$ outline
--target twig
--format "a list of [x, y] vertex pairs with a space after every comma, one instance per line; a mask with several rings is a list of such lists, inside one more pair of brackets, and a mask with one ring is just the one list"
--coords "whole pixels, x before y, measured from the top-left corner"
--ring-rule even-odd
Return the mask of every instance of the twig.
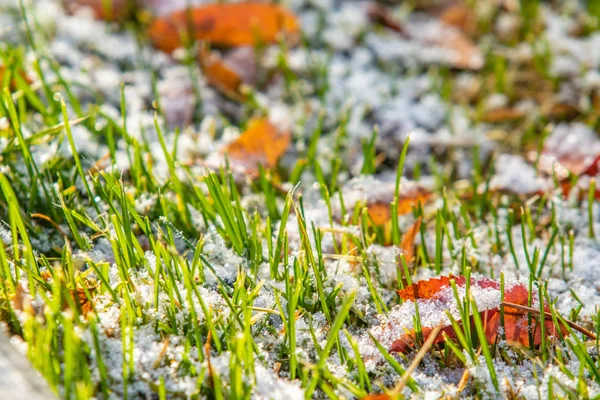
[[[562, 320], [572, 328], [577, 331], [585, 335], [591, 339], [597, 340], [597, 336], [592, 332], [582, 327], [574, 322], [561, 317]], [[533, 314], [540, 315], [540, 310], [530, 307], [513, 303], [507, 302], [503, 302], [500, 304], [504, 307], [509, 307], [529, 312]], [[544, 311], [545, 318], [552, 319], [552, 315], [550, 312]]]
[[440, 323], [433, 329], [425, 342], [405, 372], [402, 378], [390, 393], [390, 397], [394, 398], [398, 397], [408, 382], [412, 374], [424, 357], [433, 344], [435, 340], [441, 331], [443, 327], [443, 323]]
[[[464, 372], [459, 382], [457, 396], [464, 390], [468, 381], [470, 377], [470, 373], [468, 368], [465, 368]], [[481, 353], [481, 348], [480, 346], [476, 353], [477, 358]]]

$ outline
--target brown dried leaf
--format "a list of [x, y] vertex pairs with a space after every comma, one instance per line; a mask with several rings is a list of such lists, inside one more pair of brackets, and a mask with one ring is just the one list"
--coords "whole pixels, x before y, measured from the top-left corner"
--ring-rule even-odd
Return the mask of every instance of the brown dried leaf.
[[438, 18], [441, 21], [448, 25], [456, 28], [469, 35], [473, 35], [476, 31], [477, 27], [477, 18], [473, 9], [464, 3], [460, 2], [460, 3], [450, 5], [443, 10]]
[[468, 37], [457, 29], [447, 30], [445, 35], [436, 39], [434, 43], [439, 46], [453, 51], [455, 55], [451, 64], [454, 67], [460, 69], [465, 69], [478, 70], [482, 68], [484, 64], [483, 56], [477, 45]]
[[491, 123], [497, 123], [512, 122], [523, 118], [527, 115], [524, 111], [512, 108], [505, 108], [496, 108], [489, 110], [482, 115], [481, 120], [482, 122]]

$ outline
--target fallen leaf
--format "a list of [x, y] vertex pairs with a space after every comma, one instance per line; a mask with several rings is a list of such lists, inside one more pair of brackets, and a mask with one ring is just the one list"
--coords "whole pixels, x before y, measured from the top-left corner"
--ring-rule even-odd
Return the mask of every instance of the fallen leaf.
[[[77, 288], [76, 290], [70, 290], [70, 293], [73, 300], [78, 303], [81, 308], [81, 311], [84, 316], [87, 316], [93, 310], [93, 306], [85, 293], [85, 289], [81, 288]], [[92, 295], [96, 287], [86, 288], [92, 297]], [[68, 306], [65, 304], [65, 308]]]
[[417, 235], [420, 231], [422, 221], [422, 217], [419, 217], [410, 227], [403, 235], [400, 247], [403, 255], [407, 263], [412, 263], [414, 259], [414, 243]]
[[441, 13], [438, 18], [441, 21], [450, 26], [452, 26], [472, 36], [476, 32], [477, 26], [477, 18], [473, 9], [464, 3], [460, 2], [455, 4], [450, 5], [441, 11]]
[[165, 17], [159, 18], [152, 24], [149, 33], [150, 38], [155, 46], [165, 52], [170, 53], [184, 45], [180, 34], [188, 28], [192, 40], [205, 41], [218, 46], [230, 47], [251, 46], [276, 43], [282, 35], [294, 40], [299, 32], [299, 24], [295, 15], [284, 7], [275, 4], [256, 2], [243, 2], [239, 3], [213, 3], [201, 5], [190, 9], [177, 11]]
[[368, 395], [361, 398], [363, 400], [391, 400], [391, 396], [387, 394], [383, 393], [382, 394], [378, 394]]
[[[451, 300], [455, 297], [452, 292], [444, 289], [450, 287], [450, 280], [454, 280], [458, 288], [465, 288], [466, 280], [463, 276], [452, 276], [435, 278], [418, 282], [397, 292], [403, 301], [425, 300], [430, 301]], [[504, 306], [504, 332], [507, 342], [514, 345], [528, 346], [530, 342], [530, 336], [528, 312], [509, 306]], [[501, 317], [500, 308], [491, 308], [480, 312], [487, 341], [492, 344], [496, 341], [501, 323]], [[504, 295], [505, 302], [526, 306], [528, 302], [528, 290], [525, 285], [518, 283], [506, 288]], [[392, 342], [390, 352], [405, 352], [413, 347], [415, 340], [415, 332], [411, 331]], [[500, 283], [485, 277], [480, 279], [471, 279], [471, 287], [488, 288], [500, 290]], [[533, 321], [531, 325], [533, 345], [539, 345], [541, 341], [541, 331], [538, 321], [539, 317], [532, 315]], [[456, 338], [452, 325], [443, 326], [440, 334], [435, 338], [434, 343], [442, 343], [446, 339], [441, 333], [445, 333], [448, 338]], [[544, 319], [546, 336], [555, 336], [557, 332], [552, 320]], [[434, 327], [422, 327], [423, 338], [427, 339]], [[567, 331], [561, 327], [561, 331], [564, 335]], [[545, 311], [550, 310], [545, 305]]]
[[518, 109], [506, 107], [507, 108], [502, 107], [496, 108], [486, 111], [480, 118], [482, 122], [491, 123], [498, 123], [511, 122], [519, 120], [525, 117], [526, 113], [523, 111]]
[[200, 63], [203, 73], [210, 85], [226, 96], [234, 100], [242, 102], [246, 99], [241, 89], [243, 84], [246, 83], [240, 75], [227, 61], [222, 59], [217, 55], [202, 49], [200, 53]]
[[454, 68], [461, 69], [478, 70], [482, 68], [484, 64], [484, 60], [483, 55], [477, 45], [467, 36], [457, 29], [449, 27], [444, 34], [434, 38], [431, 43], [438, 46], [452, 51], [453, 55], [450, 63]]
[[242, 46], [230, 50], [226, 52], [223, 57], [223, 62], [239, 76], [245, 84], [253, 86], [257, 83], [258, 77], [257, 55], [253, 46]]
[[407, 284], [409, 278], [404, 275], [404, 270], [401, 258], [402, 255], [406, 263], [409, 268], [412, 266], [415, 256], [414, 252], [415, 248], [414, 243], [418, 233], [419, 233], [422, 221], [422, 217], [419, 217], [409, 228], [404, 234], [401, 241], [400, 245], [401, 253], [398, 257], [397, 266], [398, 264], [398, 280], [401, 280], [403, 284]]
[[[450, 281], [455, 280], [457, 287], [464, 287], [466, 283], [466, 279], [462, 276], [449, 275], [448, 277], [443, 276], [439, 278], [435, 278], [420, 281], [408, 287], [398, 291], [398, 294], [401, 299], [405, 301], [413, 301], [417, 299], [431, 299], [439, 295], [441, 290], [451, 286]], [[483, 278], [478, 280], [472, 280], [472, 284], [484, 288], [490, 287], [498, 290], [500, 287], [499, 283], [487, 278]]]
[[260, 118], [250, 121], [247, 130], [238, 138], [227, 146], [224, 152], [227, 156], [232, 166], [240, 168], [245, 172], [252, 175], [258, 175], [260, 165], [266, 168], [271, 168], [275, 167], [279, 159], [286, 151], [291, 140], [291, 132], [280, 132], [278, 128], [266, 118]]
[[582, 112], [576, 106], [571, 104], [565, 103], [559, 103], [551, 102], [542, 104], [541, 111], [540, 109], [541, 115], [550, 119], [563, 119], [574, 118]]
[[[431, 193], [420, 188], [416, 188], [414, 191], [401, 194], [398, 202], [397, 211], [398, 215], [404, 215], [409, 213], [420, 204], [425, 204], [431, 196]], [[367, 211], [374, 224], [379, 226], [387, 224], [392, 219], [390, 203], [381, 202], [377, 201], [378, 202], [367, 202]]]

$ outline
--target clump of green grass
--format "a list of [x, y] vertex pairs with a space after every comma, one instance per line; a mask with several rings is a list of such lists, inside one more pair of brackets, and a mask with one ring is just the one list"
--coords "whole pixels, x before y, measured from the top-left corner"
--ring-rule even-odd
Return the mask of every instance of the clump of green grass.
[[[467, 379], [470, 369], [485, 369], [492, 385], [486, 388], [477, 377], [457, 389], [474, 396], [507, 394], [500, 366], [532, 365], [534, 373], [556, 366], [570, 381], [562, 382], [552, 375], [543, 391], [549, 396], [587, 397], [600, 382], [597, 339], [591, 344], [562, 317], [548, 290], [547, 277], [564, 278], [574, 269], [575, 246], [582, 234], [562, 225], [553, 195], [536, 196], [526, 201], [517, 195], [495, 192], [490, 185], [494, 172], [493, 157], [485, 161], [476, 145], [468, 156], [474, 169], [465, 186], [456, 181], [452, 150], [441, 160], [405, 167], [410, 141], [406, 140], [395, 159], [380, 158], [379, 129], [362, 141], [360, 174], [396, 173], [389, 233], [374, 224], [363, 204], [347, 210], [342, 176], [355, 169], [347, 163], [349, 110], [341, 109], [332, 124], [321, 111], [312, 127], [295, 139], [305, 142], [291, 168], [262, 169], [252, 182], [242, 182], [226, 168], [198, 174], [198, 169], [182, 164], [177, 153], [181, 130], [168, 131], [161, 121], [162, 99], [157, 98], [153, 129], [165, 163], [160, 164], [145, 133], [140, 139], [130, 132], [124, 85], [120, 93], [120, 118], [114, 119], [97, 104], [83, 104], [57, 62], [41, 52], [34, 26], [22, 5], [28, 47], [34, 56], [32, 82], [19, 75], [24, 65], [24, 48], [4, 45], [0, 52], [4, 66], [0, 118], [9, 122], [0, 137], [0, 319], [27, 344], [27, 355], [55, 393], [65, 398], [136, 398], [151, 394], [160, 398], [249, 398], [265, 381], [265, 373], [310, 397], [362, 397], [385, 388], [382, 379], [398, 381], [392, 394], [424, 395], [427, 383], [411, 375], [425, 356], [440, 370], [460, 368]], [[529, 279], [529, 289], [536, 288], [540, 299], [530, 298], [528, 306], [550, 304], [550, 318], [570, 334], [551, 340], [542, 326], [542, 343], [538, 348], [515, 349], [487, 341], [475, 301], [469, 294], [470, 275], [476, 273], [500, 279], [503, 297], [506, 272], [489, 260], [497, 256]], [[448, 314], [457, 339], [436, 347], [424, 340], [418, 303], [412, 320], [417, 344], [424, 347], [416, 356], [393, 354], [368, 331], [373, 321], [399, 305], [393, 290], [427, 276], [456, 272], [468, 278], [463, 300], [452, 285], [462, 323]], [[382, 262], [374, 252], [389, 240], [398, 248], [401, 244], [404, 222], [423, 217], [413, 261], [398, 255], [396, 282], [384, 278]], [[398, 216], [402, 178], [418, 179], [429, 173], [435, 182], [434, 205], [419, 205], [411, 215]], [[74, 127], [81, 124], [109, 147], [104, 169], [77, 149]], [[494, 65], [482, 71], [482, 79], [497, 92], [512, 95], [508, 59], [496, 56]], [[329, 89], [328, 66], [311, 59], [310, 76], [317, 99], [324, 100]], [[536, 128], [549, 122], [541, 117], [507, 147], [542, 148], [543, 137]], [[287, 101], [298, 101], [294, 89], [300, 79], [287, 65], [283, 43], [278, 63], [284, 75]], [[530, 38], [539, 14], [539, 3], [523, 2], [520, 11], [527, 21], [521, 34]], [[533, 63], [542, 80], [557, 83], [545, 68], [551, 56], [540, 40]], [[594, 241], [595, 180], [591, 182], [584, 213], [587, 217], [586, 239]], [[361, 352], [361, 338], [370, 337], [383, 362], [373, 368]], [[451, 102], [454, 71], [445, 71], [439, 95]], [[150, 371], [141, 371], [140, 353], [159, 343]], [[69, 154], [44, 158], [39, 156], [50, 144], [65, 145]], [[585, 304], [572, 289], [570, 295], [578, 304], [567, 317], [577, 321]], [[327, 216], [327, 226], [318, 226], [308, 215], [320, 207]], [[195, 82], [196, 122], [204, 117], [200, 88]], [[336, 276], [341, 267], [359, 287], [348, 289]], [[245, 198], [258, 195], [265, 207], [245, 208]], [[316, 183], [317, 202], [303, 183], [307, 176]], [[197, 77], [190, 46], [186, 63], [192, 78]], [[598, 336], [600, 313], [586, 323]], [[143, 196], [155, 199], [145, 211], [136, 207]], [[127, 156], [128, 170], [118, 171], [119, 154]], [[248, 115], [260, 108], [256, 99], [243, 111]], [[49, 79], [39, 62], [48, 63], [54, 79]], [[333, 152], [323, 148], [323, 143], [333, 143]], [[282, 191], [282, 181], [296, 188]], [[304, 39], [305, 50], [317, 46]], [[165, 168], [166, 179], [155, 168]]]

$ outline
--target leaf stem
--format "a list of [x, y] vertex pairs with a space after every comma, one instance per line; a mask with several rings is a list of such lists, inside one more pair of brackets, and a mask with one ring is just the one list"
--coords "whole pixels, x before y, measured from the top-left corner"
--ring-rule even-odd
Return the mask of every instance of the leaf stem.
[[[596, 340], [597, 336], [592, 332], [586, 329], [572, 321], [563, 318], [565, 323], [575, 330], [585, 335], [591, 339]], [[526, 306], [508, 302], [501, 302], [501, 306], [506, 307], [510, 307], [524, 311], [528, 312], [535, 315], [540, 315], [540, 311], [534, 308]], [[544, 311], [545, 318], [552, 318], [552, 313]]]

